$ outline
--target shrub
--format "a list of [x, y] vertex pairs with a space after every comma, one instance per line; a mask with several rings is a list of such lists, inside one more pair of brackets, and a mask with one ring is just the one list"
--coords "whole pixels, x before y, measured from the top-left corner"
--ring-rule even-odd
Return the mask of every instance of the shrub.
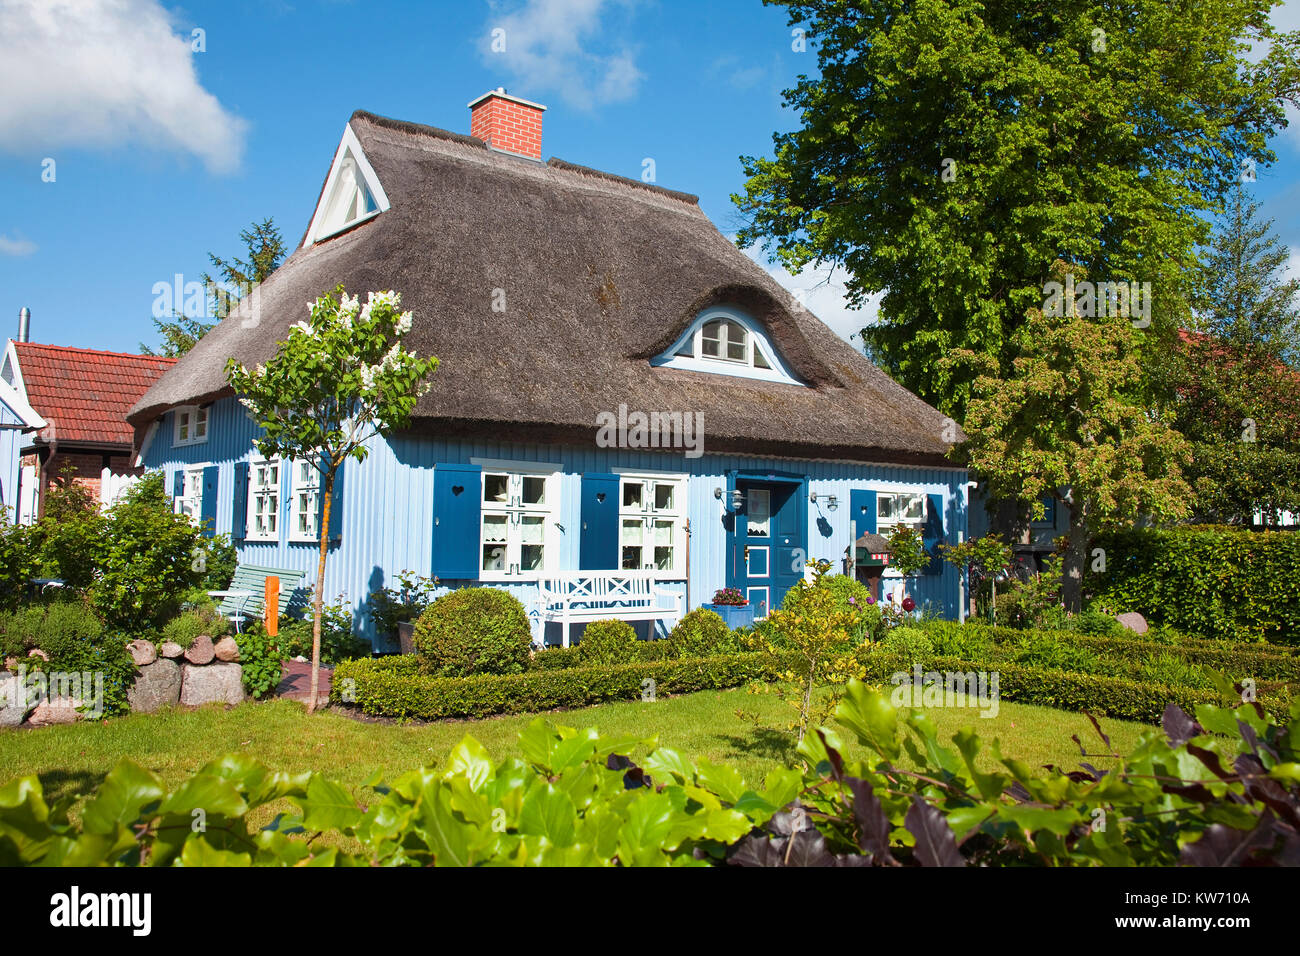
[[531, 633], [526, 612], [521, 603], [503, 588], [474, 587], [457, 590], [436, 599], [419, 619], [414, 628], [414, 641], [423, 673], [451, 677], [461, 677], [473, 674], [517, 674], [527, 669], [530, 657]]
[[439, 677], [420, 672], [420, 662], [408, 656], [347, 661], [334, 670], [330, 700], [342, 704], [342, 689], [350, 678], [356, 704], [367, 714], [428, 720], [481, 717], [509, 713], [527, 713], [562, 708], [581, 707], [615, 700], [641, 701], [651, 686], [656, 696], [738, 687], [754, 681], [770, 681], [793, 665], [793, 657], [752, 654], [737, 654], [678, 660], [535, 670], [520, 674]]
[[210, 603], [185, 611], [167, 623], [162, 630], [162, 640], [173, 642], [185, 649], [189, 649], [200, 635], [208, 635], [215, 640], [226, 633], [230, 623], [220, 616], [215, 606]]
[[667, 640], [672, 656], [679, 658], [702, 657], [731, 652], [736, 649], [736, 643], [731, 631], [723, 619], [715, 611], [698, 607], [685, 615], [671, 631]]
[[1140, 612], [1152, 620], [1191, 633], [1237, 641], [1262, 639], [1285, 644], [1300, 644], [1300, 536], [1292, 532], [1258, 532], [1221, 526], [1167, 529], [1135, 529], [1096, 536], [1089, 547], [1103, 549], [1106, 555], [1105, 572], [1087, 570], [1084, 582], [1086, 592], [1120, 610]]
[[626, 621], [611, 619], [591, 622], [585, 627], [578, 646], [579, 657], [584, 664], [620, 664], [630, 662], [636, 658], [636, 646], [638, 642], [634, 629]]
[[1141, 663], [1140, 667], [1142, 675], [1153, 683], [1176, 687], [1188, 687], [1200, 689], [1211, 687], [1212, 683], [1202, 668], [1172, 653], [1160, 653]]
[[879, 650], [884, 653], [898, 656], [910, 664], [921, 664], [923, 667], [934, 654], [934, 645], [924, 631], [911, 627], [901, 626], [892, 629], [879, 644]]
[[1034, 632], [1022, 639], [1015, 657], [1016, 662], [1027, 666], [1085, 673], [1096, 673], [1101, 670], [1101, 664], [1096, 655], [1086, 648], [1052, 634]]
[[8, 507], [0, 505], [0, 610], [11, 610], [16, 608], [25, 598], [38, 565], [38, 556], [33, 538], [31, 526], [11, 523]]
[[1109, 635], [1114, 636], [1124, 634], [1128, 630], [1114, 617], [1095, 607], [1091, 607], [1072, 617], [1068, 617], [1066, 623], [1068, 629], [1091, 635]]
[[397, 574], [398, 587], [388, 586], [371, 592], [371, 615], [378, 633], [388, 635], [395, 633], [398, 623], [408, 622], [418, 619], [433, 600], [440, 584], [438, 579], [417, 575], [407, 569]]
[[781, 608], [786, 611], [798, 611], [800, 602], [817, 589], [827, 592], [836, 613], [849, 615], [852, 620], [848, 627], [849, 636], [856, 642], [880, 640], [889, 629], [897, 623], [897, 613], [895, 609], [877, 603], [868, 587], [850, 576], [839, 574], [818, 574], [811, 588], [794, 587], [787, 591]]
[[267, 634], [264, 624], [258, 621], [251, 624], [244, 632], [234, 637], [240, 652], [239, 660], [242, 670], [242, 681], [245, 689], [253, 698], [259, 698], [271, 692], [278, 686], [282, 676], [282, 656], [277, 639]]
[[[582, 644], [568, 648], [550, 647], [536, 651], [532, 655], [529, 665], [529, 671], [548, 670], [560, 670], [588, 666], [588, 662], [583, 659], [581, 650]], [[629, 646], [629, 662], [652, 662], [670, 659], [673, 655], [668, 640], [637, 640]]]

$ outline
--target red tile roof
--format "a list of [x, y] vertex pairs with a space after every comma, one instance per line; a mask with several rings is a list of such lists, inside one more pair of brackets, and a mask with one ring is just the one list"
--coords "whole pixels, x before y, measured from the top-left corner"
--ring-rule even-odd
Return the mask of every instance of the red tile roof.
[[127, 411], [176, 360], [157, 357], [33, 343], [14, 342], [20, 372], [29, 403], [37, 413], [54, 425], [54, 440], [129, 445], [133, 442], [133, 429], [124, 419]]

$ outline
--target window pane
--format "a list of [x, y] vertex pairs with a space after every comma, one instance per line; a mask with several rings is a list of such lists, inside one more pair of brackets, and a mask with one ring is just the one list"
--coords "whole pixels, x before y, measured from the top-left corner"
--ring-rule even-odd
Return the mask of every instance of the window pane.
[[545, 491], [546, 481], [545, 477], [523, 476], [523, 504], [545, 504]]
[[638, 546], [626, 546], [622, 548], [622, 569], [627, 570], [640, 570], [642, 563], [642, 548]]
[[674, 509], [675, 493], [676, 485], [667, 483], [657, 483], [655, 486], [655, 508], [658, 510], [665, 510], [670, 511]]
[[747, 356], [746, 352], [747, 346], [743, 338], [739, 341], [729, 341], [727, 348], [727, 359], [734, 361], [743, 362], [747, 361]]
[[526, 544], [521, 547], [521, 571], [540, 571], [544, 569], [544, 546], [540, 544]]
[[623, 507], [641, 510], [644, 499], [644, 485], [638, 482], [629, 482], [624, 484], [623, 491]]
[[643, 538], [643, 523], [639, 520], [624, 520], [622, 539], [625, 544], [632, 545], [641, 545]]
[[673, 543], [674, 535], [674, 523], [671, 521], [655, 521], [653, 531], [653, 540], [656, 546], [669, 546]]
[[755, 343], [753, 358], [753, 363], [755, 367], [763, 369], [770, 369], [771, 367], [759, 347]]
[[521, 541], [525, 544], [540, 544], [544, 542], [545, 520], [543, 516], [526, 516], [521, 521]]
[[507, 515], [488, 515], [483, 518], [483, 542], [505, 543], [507, 539], [508, 519]]
[[664, 571], [671, 571], [674, 567], [674, 549], [671, 547], [656, 547], [654, 552], [655, 556], [655, 566], [657, 570]]
[[491, 502], [504, 503], [508, 501], [508, 476], [503, 474], [486, 474], [484, 478], [484, 502]]
[[769, 532], [770, 506], [770, 492], [765, 489], [751, 489], [747, 496], [747, 533], [751, 536], [767, 536]]
[[506, 543], [508, 531], [508, 517], [504, 515], [485, 515], [483, 519], [482, 560], [482, 570], [506, 571]]

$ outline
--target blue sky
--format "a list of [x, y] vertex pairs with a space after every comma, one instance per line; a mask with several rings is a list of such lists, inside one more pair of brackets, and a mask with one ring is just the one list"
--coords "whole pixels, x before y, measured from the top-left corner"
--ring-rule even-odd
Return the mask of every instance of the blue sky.
[[[795, 123], [780, 104], [780, 91], [815, 68], [815, 54], [794, 52], [784, 12], [754, 1], [503, 0], [499, 2], [225, 2], [164, 6], [153, 0], [108, 0], [87, 5], [65, 0], [0, 0], [0, 315], [0, 337], [15, 334], [19, 307], [32, 308], [34, 341], [127, 351], [153, 339], [154, 284], [204, 272], [209, 251], [228, 256], [242, 252], [237, 233], [251, 222], [273, 215], [291, 248], [299, 242], [346, 121], [355, 108], [468, 133], [470, 100], [495, 86], [547, 105], [542, 153], [636, 178], [652, 157], [660, 185], [700, 194], [703, 210], [729, 235], [739, 223], [728, 197], [743, 186], [739, 155], [769, 152], [772, 132]], [[1300, 265], [1299, 125], [1275, 141], [1280, 163], [1261, 173], [1255, 188]], [[863, 320], [845, 310], [835, 282], [811, 274], [794, 279], [777, 270], [778, 280], [810, 292], [808, 305], [845, 336]], [[491, 52], [492, 30], [505, 29], [506, 52]], [[1287, 29], [1300, 25], [1286, 7], [1274, 19]], [[205, 50], [192, 51], [197, 28]], [[42, 180], [53, 159], [53, 182]]]

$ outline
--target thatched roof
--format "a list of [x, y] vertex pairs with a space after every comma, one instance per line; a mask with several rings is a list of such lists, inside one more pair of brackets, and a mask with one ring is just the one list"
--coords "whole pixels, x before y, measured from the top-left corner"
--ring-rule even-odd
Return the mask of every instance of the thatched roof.
[[[555, 160], [542, 163], [491, 150], [478, 139], [358, 112], [349, 121], [392, 206], [388, 210], [332, 238], [297, 251], [262, 285], [260, 324], [247, 328], [238, 310], [210, 332], [134, 405], [129, 420], [139, 428], [177, 404], [204, 402], [228, 393], [223, 366], [230, 355], [247, 364], [267, 361], [291, 324], [306, 317], [306, 303], [342, 282], [351, 293], [395, 288], [416, 317], [405, 345], [441, 359], [432, 390], [417, 405], [415, 431], [441, 436], [466, 435], [525, 441], [594, 442], [597, 413], [618, 410], [703, 412], [705, 451], [941, 464], [949, 445], [940, 439], [946, 418], [895, 383], [837, 336], [724, 237], [701, 211], [694, 197]], [[706, 305], [733, 304], [763, 323], [788, 365], [807, 387], [650, 366]], [[492, 311], [493, 289], [505, 290], [507, 312]]]

